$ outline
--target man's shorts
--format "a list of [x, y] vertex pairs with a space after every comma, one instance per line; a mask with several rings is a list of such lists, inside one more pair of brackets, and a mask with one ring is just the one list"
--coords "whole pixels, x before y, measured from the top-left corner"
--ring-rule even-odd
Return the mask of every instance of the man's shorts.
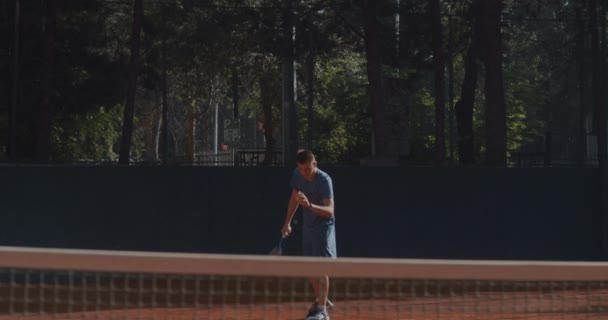
[[304, 226], [303, 231], [303, 245], [302, 252], [304, 256], [323, 257], [336, 257], [337, 255], [335, 232], [335, 223], [325, 224], [310, 226]]

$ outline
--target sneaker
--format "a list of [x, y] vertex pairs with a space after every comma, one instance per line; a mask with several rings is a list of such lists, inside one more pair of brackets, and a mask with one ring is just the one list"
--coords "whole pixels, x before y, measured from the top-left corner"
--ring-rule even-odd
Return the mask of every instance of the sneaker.
[[[318, 303], [316, 300], [309, 309], [309, 314], [316, 310], [318, 307]], [[327, 310], [331, 310], [334, 308], [334, 304], [328, 298], [327, 301], [326, 306]]]
[[306, 317], [305, 320], [330, 320], [330, 318], [327, 313], [327, 312], [321, 309], [315, 308], [315, 309], [310, 311]]

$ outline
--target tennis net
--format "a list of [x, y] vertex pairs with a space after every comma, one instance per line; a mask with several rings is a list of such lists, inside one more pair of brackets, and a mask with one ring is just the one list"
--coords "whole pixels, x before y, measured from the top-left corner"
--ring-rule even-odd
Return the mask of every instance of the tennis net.
[[0, 247], [0, 319], [299, 319], [303, 319], [315, 296], [307, 279], [327, 275], [331, 276], [329, 297], [336, 305], [329, 313], [333, 320], [356, 319], [608, 319], [608, 263], [595, 262], [480, 261], [346, 258], [326, 259], [299, 257], [196, 254]]

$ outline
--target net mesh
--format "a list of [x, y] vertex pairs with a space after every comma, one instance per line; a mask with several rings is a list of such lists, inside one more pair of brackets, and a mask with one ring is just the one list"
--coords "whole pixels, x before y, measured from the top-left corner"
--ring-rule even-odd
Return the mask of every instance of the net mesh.
[[0, 248], [0, 319], [303, 319], [315, 296], [307, 279], [325, 274], [331, 275], [329, 296], [336, 306], [328, 313], [334, 319], [608, 319], [608, 263], [567, 263], [365, 259], [325, 259], [258, 256], [177, 254], [8, 248]]

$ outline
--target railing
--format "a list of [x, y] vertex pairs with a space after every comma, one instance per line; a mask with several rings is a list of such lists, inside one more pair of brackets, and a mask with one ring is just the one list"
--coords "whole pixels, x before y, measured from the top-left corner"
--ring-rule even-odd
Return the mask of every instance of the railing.
[[510, 159], [511, 165], [517, 167], [581, 167], [579, 166], [588, 167], [596, 167], [599, 165], [599, 161], [598, 157], [592, 158], [587, 157], [581, 161], [574, 159], [566, 159], [553, 157], [544, 152], [516, 152], [518, 153], [513, 153]]
[[260, 166], [262, 165], [279, 166], [283, 165], [282, 152], [276, 150], [271, 152], [271, 159], [267, 159], [267, 151], [263, 149], [242, 149], [238, 150], [235, 165], [238, 166]]
[[[172, 157], [166, 162], [167, 166], [211, 166], [234, 167], [279, 166], [284, 166], [282, 151], [278, 150], [272, 151], [271, 158], [267, 158], [267, 152], [263, 149], [242, 149], [216, 153], [201, 153], [189, 158], [184, 156]], [[587, 157], [581, 161], [571, 158], [550, 157], [544, 152], [513, 152], [508, 160], [508, 166], [513, 167], [599, 167], [599, 161], [597, 157]], [[64, 161], [55, 160], [47, 161], [25, 160], [21, 159], [15, 162], [0, 158], [0, 166], [110, 166], [119, 165], [118, 160]], [[130, 165], [137, 166], [162, 166], [164, 162], [160, 160], [131, 159]], [[371, 163], [367, 160], [335, 163], [323, 163], [334, 165], [352, 165], [375, 166], [379, 163]], [[405, 166], [411, 165], [418, 166], [433, 166], [432, 162], [416, 163], [405, 160], [401, 163], [394, 165]], [[459, 166], [459, 162], [453, 162], [452, 166]]]
[[221, 152], [216, 154], [212, 153], [208, 153], [198, 154], [194, 156], [193, 165], [200, 166], [235, 166], [235, 151], [229, 151], [227, 152]]
[[[265, 149], [240, 149], [235, 151], [221, 152], [216, 154], [212, 153], [204, 153], [195, 155], [191, 165], [200, 166], [233, 166], [240, 167], [263, 166], [281, 166], [283, 163], [282, 152], [277, 150], [271, 152], [270, 157]], [[181, 160], [178, 164], [184, 163]]]

